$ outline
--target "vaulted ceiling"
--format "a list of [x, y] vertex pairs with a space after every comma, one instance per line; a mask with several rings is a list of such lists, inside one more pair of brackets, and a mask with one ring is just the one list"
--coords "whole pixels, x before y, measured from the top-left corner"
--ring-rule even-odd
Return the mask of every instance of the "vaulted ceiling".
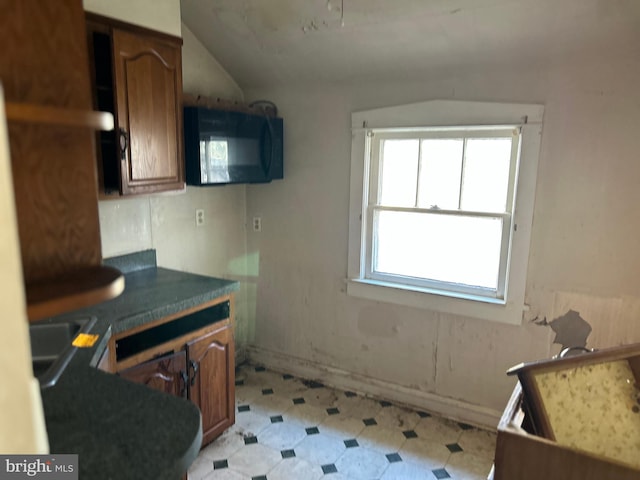
[[369, 79], [403, 79], [428, 76], [450, 71], [536, 65], [569, 61], [576, 58], [588, 59], [635, 52], [640, 55], [640, 0], [181, 0], [182, 19], [212, 54], [243, 88], [303, 82], [328, 82], [361, 81]]

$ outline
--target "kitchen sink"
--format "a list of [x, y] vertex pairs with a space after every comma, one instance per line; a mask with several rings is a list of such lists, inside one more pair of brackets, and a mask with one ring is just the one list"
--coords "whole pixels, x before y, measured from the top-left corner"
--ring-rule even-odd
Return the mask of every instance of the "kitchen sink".
[[89, 332], [96, 321], [95, 317], [86, 317], [63, 322], [43, 322], [31, 324], [29, 328], [33, 369], [34, 375], [39, 381], [42, 388], [51, 387], [55, 384], [77, 350], [78, 349], [71, 344], [78, 334]]

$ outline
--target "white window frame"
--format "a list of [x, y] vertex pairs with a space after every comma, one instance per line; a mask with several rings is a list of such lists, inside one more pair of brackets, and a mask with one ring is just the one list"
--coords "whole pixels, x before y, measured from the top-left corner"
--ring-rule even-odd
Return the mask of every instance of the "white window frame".
[[[352, 135], [348, 270], [347, 294], [357, 297], [512, 324], [521, 324], [524, 301], [538, 162], [544, 109], [543, 105], [494, 103], [437, 100], [352, 113]], [[503, 292], [495, 298], [470, 292], [443, 291], [429, 286], [408, 285], [372, 276], [368, 265], [371, 231], [369, 178], [372, 173], [370, 151], [371, 146], [368, 132], [395, 129], [407, 131], [426, 128], [455, 129], [470, 127], [503, 128], [517, 126], [520, 130], [520, 155], [515, 186], [516, 191], [512, 215], [510, 220], [511, 242]]]

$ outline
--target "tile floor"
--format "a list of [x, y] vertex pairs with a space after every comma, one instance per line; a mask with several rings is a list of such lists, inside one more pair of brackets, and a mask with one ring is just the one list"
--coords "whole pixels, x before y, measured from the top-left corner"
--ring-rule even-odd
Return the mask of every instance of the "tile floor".
[[436, 479], [485, 480], [491, 467], [496, 434], [419, 411], [414, 411], [353, 393], [328, 388], [319, 383], [276, 373], [258, 366], [242, 365], [236, 372], [236, 424], [215, 441], [203, 449], [189, 470], [188, 480], [215, 479], [242, 480], [343, 480], [400, 479], [407, 480]]

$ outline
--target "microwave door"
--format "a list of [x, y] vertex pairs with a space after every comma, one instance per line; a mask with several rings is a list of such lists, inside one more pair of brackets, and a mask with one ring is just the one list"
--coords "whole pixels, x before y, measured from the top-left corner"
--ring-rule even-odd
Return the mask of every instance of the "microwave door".
[[229, 140], [225, 138], [211, 136], [206, 140], [200, 140], [200, 179], [202, 184], [223, 183], [227, 183], [232, 180], [229, 173], [230, 149]]
[[264, 167], [264, 162], [262, 156], [262, 118], [250, 115], [244, 115], [237, 124], [236, 135], [233, 139], [233, 147], [231, 153], [231, 170], [233, 181], [246, 183], [262, 182], [266, 181], [267, 177]]

